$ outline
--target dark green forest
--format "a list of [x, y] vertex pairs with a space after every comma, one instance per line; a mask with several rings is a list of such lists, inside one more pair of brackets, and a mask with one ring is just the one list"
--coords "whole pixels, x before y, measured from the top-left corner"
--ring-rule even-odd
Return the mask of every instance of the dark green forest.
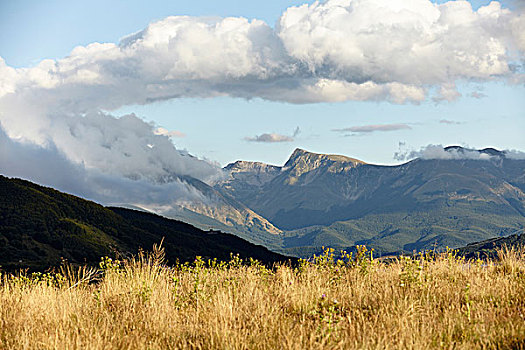
[[6, 270], [25, 268], [32, 270], [40, 270], [59, 265], [63, 259], [75, 264], [93, 264], [99, 262], [102, 256], [129, 256], [137, 253], [140, 249], [151, 250], [153, 245], [163, 242], [168, 262], [193, 260], [197, 256], [222, 260], [230, 260], [230, 254], [238, 254], [242, 258], [251, 257], [266, 263], [288, 260], [285, 256], [272, 252], [261, 246], [255, 245], [233, 235], [214, 231], [206, 232], [179, 221], [167, 219], [154, 214], [129, 209], [108, 207], [23, 180], [0, 176], [0, 267]]

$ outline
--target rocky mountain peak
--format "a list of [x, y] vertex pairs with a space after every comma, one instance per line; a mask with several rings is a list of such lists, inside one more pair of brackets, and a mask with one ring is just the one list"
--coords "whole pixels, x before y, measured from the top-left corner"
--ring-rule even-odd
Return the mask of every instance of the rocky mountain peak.
[[319, 168], [324, 167], [329, 171], [334, 172], [341, 172], [365, 163], [359, 160], [341, 155], [325, 154], [312, 153], [302, 149], [297, 148], [286, 163], [283, 169], [289, 170], [290, 174], [289, 183], [292, 184], [296, 182], [297, 178], [303, 174]]
[[270, 181], [282, 171], [282, 167], [281, 167], [260, 162], [242, 161], [237, 161], [226, 166], [223, 168], [229, 175], [229, 177], [221, 183], [226, 186], [229, 182], [237, 180], [250, 185], [251, 186], [261, 186]]
[[285, 164], [284, 168], [291, 168], [299, 166], [306, 166], [312, 169], [316, 168], [322, 165], [325, 165], [329, 163], [350, 163], [354, 165], [365, 164], [365, 162], [356, 159], [341, 155], [325, 154], [320, 154], [311, 152], [298, 148], [294, 150], [294, 151], [288, 160]]

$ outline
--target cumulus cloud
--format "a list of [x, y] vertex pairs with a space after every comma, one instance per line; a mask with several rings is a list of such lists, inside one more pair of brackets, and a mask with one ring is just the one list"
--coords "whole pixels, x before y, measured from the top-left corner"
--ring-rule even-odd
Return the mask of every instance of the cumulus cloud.
[[134, 115], [127, 115], [119, 118], [100, 112], [91, 112], [82, 116], [72, 115], [40, 114], [36, 112], [28, 114], [15, 114], [13, 119], [3, 119], [10, 128], [10, 135], [0, 127], [0, 173], [4, 175], [23, 178], [105, 204], [131, 204], [141, 207], [161, 206], [174, 207], [186, 202], [196, 202], [209, 204], [213, 202], [184, 179], [190, 177], [206, 182], [212, 182], [222, 177], [223, 173], [218, 165], [197, 158], [176, 149], [167, 135], [155, 134], [155, 126], [142, 120]]
[[446, 149], [441, 145], [429, 145], [422, 148], [418, 151], [413, 152], [410, 154], [410, 158], [435, 159], [446, 159], [450, 160], [457, 159], [488, 160], [490, 160], [493, 156], [490, 154], [474, 150], [461, 147]]
[[273, 133], [264, 133], [264, 134], [253, 136], [255, 137], [246, 137], [245, 140], [251, 142], [273, 143], [287, 142], [291, 142], [294, 141], [294, 138], [290, 136]]
[[421, 86], [429, 84], [442, 86], [437, 98], [453, 99], [458, 95], [454, 91], [453, 82], [458, 79], [483, 79], [512, 74], [509, 64], [511, 51], [520, 47], [523, 34], [518, 28], [523, 22], [523, 18], [501, 7], [501, 3], [493, 2], [475, 12], [468, 1], [452, 1], [437, 5], [427, 0], [345, 0], [336, 0], [323, 3], [316, 3], [288, 9], [280, 20], [279, 34], [288, 52], [294, 57], [305, 63], [310, 71], [330, 77], [344, 77], [345, 81], [359, 82], [372, 81], [378, 83], [396, 82], [408, 86]]
[[384, 132], [387, 131], [393, 131], [411, 129], [410, 125], [404, 124], [377, 124], [375, 125], [368, 125], [348, 127], [349, 128], [334, 129], [331, 131], [342, 132], [367, 133], [370, 133], [380, 131]]
[[468, 1], [451, 1], [438, 5], [429, 0], [329, 0], [290, 8], [285, 11], [274, 29], [262, 21], [239, 18], [200, 18], [184, 16], [169, 17], [153, 23], [143, 30], [122, 39], [120, 43], [96, 43], [75, 48], [68, 57], [57, 60], [45, 60], [33, 68], [13, 69], [0, 60], [0, 95], [16, 92], [53, 100], [59, 106], [81, 112], [93, 108], [110, 109], [133, 103], [147, 103], [158, 100], [185, 97], [204, 97], [224, 95], [247, 98], [260, 97], [265, 99], [302, 103], [353, 100], [388, 100], [395, 103], [420, 102], [432, 91], [431, 86], [438, 87], [435, 101], [452, 101], [460, 96], [455, 87], [455, 82], [467, 79], [482, 81], [500, 79], [520, 79], [524, 69], [518, 64], [525, 50], [525, 17], [520, 9], [511, 11], [495, 1], [474, 11]]

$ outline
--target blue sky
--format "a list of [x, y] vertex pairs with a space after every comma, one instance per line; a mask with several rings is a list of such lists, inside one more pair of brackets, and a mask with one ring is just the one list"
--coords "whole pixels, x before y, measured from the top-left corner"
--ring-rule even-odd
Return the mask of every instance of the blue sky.
[[[273, 26], [285, 9], [291, 6], [314, 2], [302, 0], [270, 0], [260, 1], [229, 0], [221, 1], [219, 6], [217, 1], [209, 0], [178, 1], [154, 0], [146, 2], [139, 0], [116, 0], [108, 1], [102, 0], [82, 1], [50, 0], [43, 1], [33, 0], [0, 0], [0, 30], [3, 34], [0, 38], [0, 54], [10, 66], [21, 67], [30, 66], [46, 58], [56, 59], [67, 55], [75, 46], [88, 44], [94, 42], [115, 42], [124, 36], [142, 29], [151, 22], [173, 15], [210, 16], [238, 16], [261, 19]], [[471, 3], [474, 8], [488, 4], [492, 0], [472, 0]], [[512, 6], [508, 1], [501, 1], [507, 6]], [[434, 1], [442, 4], [445, 0]]]
[[[481, 148], [489, 147], [524, 150], [525, 118], [525, 89], [495, 83], [484, 86], [484, 93], [488, 96], [481, 99], [467, 97], [452, 103], [426, 102], [420, 105], [396, 105], [386, 102], [357, 102], [325, 103], [301, 105], [265, 101], [258, 99], [250, 101], [229, 98], [176, 100], [143, 106], [131, 106], [120, 109], [121, 113], [133, 112], [160, 123], [167, 129], [183, 130], [187, 137], [174, 139], [175, 145], [224, 164], [238, 159], [270, 162], [276, 164], [283, 164], [296, 146], [315, 152], [344, 154], [373, 163], [392, 164], [400, 163], [393, 159], [393, 155], [399, 148], [400, 141], [416, 149], [429, 144], [440, 144], [445, 145], [458, 144]], [[408, 123], [412, 129], [351, 136], [331, 130], [355, 125], [386, 124], [391, 123]], [[301, 132], [292, 143], [257, 143], [247, 142], [242, 138], [266, 132], [272, 132], [291, 135], [298, 125]], [[473, 89], [468, 83], [463, 86], [465, 96]], [[444, 124], [439, 122], [444, 119], [458, 122], [462, 124]]]
[[[297, 146], [315, 152], [345, 154], [371, 163], [391, 164], [399, 162], [392, 157], [402, 142], [404, 147], [416, 149], [429, 144], [461, 144], [479, 148], [489, 147], [525, 150], [525, 89], [523, 84], [513, 85], [500, 81], [458, 81], [458, 90], [463, 96], [452, 102], [435, 102], [430, 98], [418, 104], [395, 104], [385, 101], [353, 101], [298, 104], [269, 101], [256, 97], [249, 100], [229, 97], [203, 98], [182, 98], [148, 104], [130, 104], [111, 111], [115, 115], [133, 113], [164, 128], [185, 133], [185, 137], [172, 139], [177, 148], [187, 149], [190, 153], [216, 161], [223, 165], [238, 159], [263, 161], [281, 165]], [[8, 65], [17, 68], [34, 66], [46, 58], [59, 59], [68, 55], [74, 47], [95, 42], [117, 42], [122, 37], [145, 28], [149, 23], [173, 15], [208, 16], [230, 16], [262, 19], [272, 27], [286, 8], [304, 3], [304, 1], [221, 1], [219, 6], [217, 1], [61, 1], [18, 1], [0, 0], [0, 55]], [[400, 130], [363, 133], [333, 131], [362, 125], [403, 124], [409, 127]], [[292, 136], [297, 127], [300, 131], [292, 142], [272, 143], [249, 142], [245, 138], [267, 133]], [[485, 5], [490, 1], [471, 1], [474, 8]], [[512, 7], [510, 3], [502, 2], [504, 6]]]

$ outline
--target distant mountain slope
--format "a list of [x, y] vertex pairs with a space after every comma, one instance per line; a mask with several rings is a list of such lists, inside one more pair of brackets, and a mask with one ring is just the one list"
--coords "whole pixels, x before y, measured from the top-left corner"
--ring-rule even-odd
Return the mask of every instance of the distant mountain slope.
[[[480, 150], [489, 160], [457, 159], [417, 159], [398, 166], [381, 166], [368, 164], [348, 157], [316, 154], [297, 149], [283, 167], [268, 166], [237, 162], [225, 168], [230, 171], [230, 178], [215, 186], [218, 190], [242, 203], [267, 219], [278, 228], [286, 231], [282, 248], [304, 247], [307, 251], [323, 245], [348, 247], [358, 244], [367, 244], [385, 253], [423, 249], [447, 245], [455, 247], [496, 236], [511, 234], [525, 227], [525, 161], [508, 159], [503, 152], [492, 149]], [[460, 147], [448, 147], [445, 151], [458, 153], [467, 152]]]
[[192, 260], [197, 255], [207, 258], [229, 259], [231, 253], [238, 253], [243, 257], [252, 257], [268, 263], [286, 260], [286, 257], [272, 252], [263, 247], [252, 244], [232, 235], [216, 232], [208, 233], [184, 223], [143, 212], [120, 208], [106, 208], [95, 203], [23, 180], [6, 178], [0, 175], [0, 266], [5, 269], [22, 268], [42, 269], [60, 263], [61, 256], [73, 263], [97, 263], [103, 255], [111, 255], [116, 251], [126, 255], [136, 253], [140, 247], [147, 250], [163, 239], [168, 262]]
[[[169, 218], [186, 222], [204, 230], [212, 229], [232, 233], [254, 244], [262, 244], [268, 247], [275, 248], [280, 246], [282, 241], [282, 231], [277, 228], [266, 219], [246, 206], [230, 196], [226, 196], [221, 192], [205, 183], [197, 179], [187, 176], [178, 176], [177, 178], [198, 194], [201, 200], [184, 201], [168, 206], [139, 208], [147, 211], [157, 213]], [[134, 208], [127, 203], [123, 203], [119, 206], [129, 207]]]

